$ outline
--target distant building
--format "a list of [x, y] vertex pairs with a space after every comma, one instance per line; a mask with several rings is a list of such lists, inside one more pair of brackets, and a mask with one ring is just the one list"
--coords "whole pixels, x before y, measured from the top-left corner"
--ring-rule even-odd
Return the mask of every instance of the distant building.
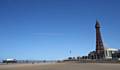
[[120, 50], [116, 51], [116, 52], [112, 54], [112, 59], [115, 60], [120, 60]]
[[17, 63], [17, 60], [15, 59], [7, 59], [3, 60], [3, 63]]
[[88, 54], [88, 59], [96, 59], [96, 51], [93, 51]]
[[104, 50], [105, 58], [106, 59], [112, 59], [112, 55], [118, 51], [118, 49], [111, 48], [107, 48]]

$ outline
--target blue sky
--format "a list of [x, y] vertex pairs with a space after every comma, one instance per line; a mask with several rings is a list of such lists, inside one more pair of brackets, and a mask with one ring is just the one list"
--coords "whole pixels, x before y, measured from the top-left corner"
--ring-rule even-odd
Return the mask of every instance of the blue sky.
[[[47, 59], [47, 60], [62, 59], [66, 58], [70, 56], [78, 56], [87, 55], [90, 51], [95, 50], [95, 27], [96, 19], [100, 20], [102, 36], [105, 47], [118, 48], [120, 48], [120, 42], [119, 44], [120, 38], [120, 31], [119, 33], [120, 27], [120, 1], [118, 0], [0, 0], [0, 59], [10, 58], [23, 59], [38, 59], [42, 60]], [[72, 53], [70, 54], [69, 52], [71, 49]]]

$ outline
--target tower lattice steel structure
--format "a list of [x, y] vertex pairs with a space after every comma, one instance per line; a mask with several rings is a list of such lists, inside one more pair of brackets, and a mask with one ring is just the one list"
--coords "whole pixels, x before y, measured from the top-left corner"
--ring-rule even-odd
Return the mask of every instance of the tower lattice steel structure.
[[95, 24], [96, 32], [96, 59], [103, 59], [104, 57], [104, 47], [101, 35], [100, 29], [100, 25], [97, 19], [96, 22], [96, 26]]

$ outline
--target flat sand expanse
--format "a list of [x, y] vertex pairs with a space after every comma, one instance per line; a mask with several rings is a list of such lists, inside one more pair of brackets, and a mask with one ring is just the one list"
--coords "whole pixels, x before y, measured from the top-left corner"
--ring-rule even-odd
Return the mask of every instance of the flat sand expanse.
[[97, 63], [99, 64], [94, 64], [90, 63], [92, 64], [88, 63], [55, 63], [51, 64], [12, 64], [4, 65], [0, 65], [0, 70], [120, 70], [120, 64], [103, 64]]

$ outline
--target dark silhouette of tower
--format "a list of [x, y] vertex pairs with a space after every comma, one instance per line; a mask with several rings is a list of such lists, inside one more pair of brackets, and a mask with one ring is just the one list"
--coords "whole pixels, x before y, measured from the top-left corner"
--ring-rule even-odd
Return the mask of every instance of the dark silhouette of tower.
[[104, 57], [104, 47], [103, 42], [101, 36], [100, 27], [100, 25], [97, 19], [96, 21], [96, 26], [95, 24], [96, 32], [96, 59], [103, 59]]

